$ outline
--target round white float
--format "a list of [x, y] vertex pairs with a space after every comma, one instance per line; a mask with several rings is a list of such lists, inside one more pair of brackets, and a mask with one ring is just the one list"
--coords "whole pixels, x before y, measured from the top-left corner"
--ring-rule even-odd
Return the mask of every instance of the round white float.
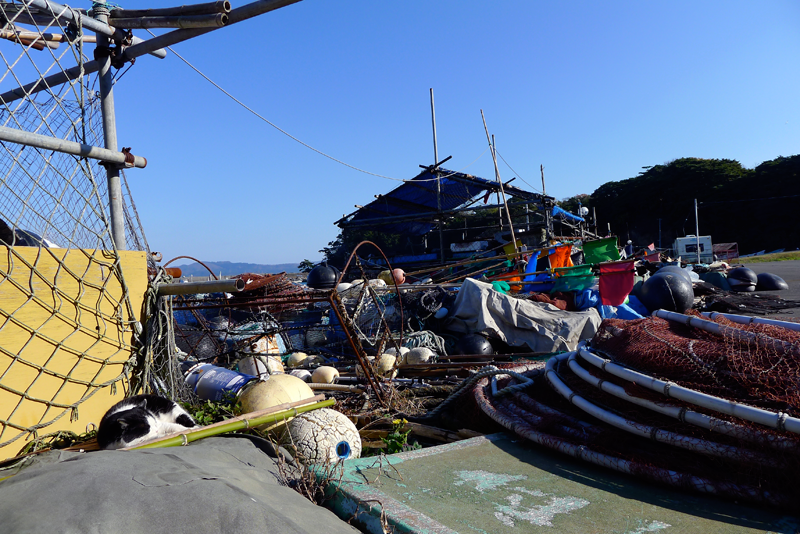
[[332, 409], [323, 408], [301, 414], [292, 420], [288, 426], [291, 441], [290, 446], [294, 449], [295, 453], [302, 461], [314, 464], [331, 463], [341, 460], [360, 457], [362, 445], [359, 433], [355, 425], [344, 414]]

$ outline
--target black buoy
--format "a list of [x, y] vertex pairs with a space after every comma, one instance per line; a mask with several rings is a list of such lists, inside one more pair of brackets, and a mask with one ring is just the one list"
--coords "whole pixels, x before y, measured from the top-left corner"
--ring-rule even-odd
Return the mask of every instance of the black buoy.
[[728, 271], [727, 276], [728, 281], [733, 291], [742, 292], [753, 292], [758, 282], [757, 274], [751, 269], [744, 267], [739, 267]]
[[788, 284], [779, 276], [769, 273], [761, 273], [757, 275], [757, 283], [755, 289], [759, 291], [785, 290], [789, 288]]
[[670, 272], [679, 274], [685, 278], [690, 283], [692, 283], [691, 275], [684, 269], [677, 265], [667, 265], [660, 268], [655, 274], [666, 273]]
[[339, 275], [339, 271], [334, 267], [326, 264], [322, 264], [313, 268], [308, 274], [306, 284], [309, 287], [313, 289], [332, 289], [336, 287], [337, 282]]
[[494, 354], [494, 350], [487, 338], [479, 334], [468, 334], [461, 337], [456, 344], [456, 350], [457, 354], [472, 355], [490, 355]]
[[663, 309], [680, 313], [684, 313], [692, 307], [694, 295], [692, 285], [681, 273], [665, 272], [659, 272], [649, 278], [642, 284], [640, 300], [647, 308], [651, 312], [657, 309]]

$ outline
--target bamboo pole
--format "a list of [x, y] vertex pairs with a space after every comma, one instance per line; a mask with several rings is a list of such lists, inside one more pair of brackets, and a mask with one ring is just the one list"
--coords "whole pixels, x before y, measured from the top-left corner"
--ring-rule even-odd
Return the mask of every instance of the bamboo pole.
[[297, 416], [298, 414], [334, 405], [336, 401], [334, 399], [324, 400], [324, 395], [318, 395], [311, 398], [283, 404], [264, 410], [246, 414], [224, 421], [209, 425], [200, 429], [191, 429], [153, 441], [121, 450], [134, 450], [156, 448], [161, 448], [184, 445], [201, 439], [239, 430], [243, 430], [279, 421], [279, 420]]
[[507, 203], [503, 183], [500, 177], [499, 170], [497, 162], [495, 146], [493, 142], [493, 136], [490, 140], [490, 138], [483, 111], [481, 109], [481, 114], [488, 142], [490, 146], [495, 170], [496, 178], [506, 211], [506, 215], [508, 219], [512, 242], [515, 252], [519, 252], [516, 242], [515, 234], [513, 225]]

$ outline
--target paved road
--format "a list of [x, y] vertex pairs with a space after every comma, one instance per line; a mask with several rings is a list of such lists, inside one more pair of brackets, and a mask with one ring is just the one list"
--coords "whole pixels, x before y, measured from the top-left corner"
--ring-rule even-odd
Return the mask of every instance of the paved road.
[[[779, 296], [787, 300], [791, 300], [800, 302], [800, 260], [781, 261], [760, 263], [743, 264], [758, 274], [763, 273], [770, 273], [778, 276], [784, 279], [790, 287], [786, 290], [765, 292], [765, 293]], [[800, 317], [800, 304], [798, 307], [781, 313]]]

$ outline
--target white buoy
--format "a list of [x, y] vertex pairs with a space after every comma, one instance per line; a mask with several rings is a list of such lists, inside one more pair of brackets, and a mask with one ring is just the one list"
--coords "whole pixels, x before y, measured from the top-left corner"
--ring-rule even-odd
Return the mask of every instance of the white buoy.
[[333, 367], [327, 366], [321, 366], [314, 370], [312, 374], [312, 383], [328, 384], [332, 384], [336, 382], [339, 377], [339, 371]]
[[398, 372], [399, 371], [395, 368], [396, 358], [393, 354], [383, 353], [378, 362], [378, 367], [377, 371], [379, 376], [385, 378], [395, 378]]
[[344, 414], [331, 409], [323, 408], [301, 414], [292, 420], [288, 426], [291, 439], [290, 445], [302, 461], [314, 464], [332, 463], [341, 460], [360, 457], [362, 447], [360, 435], [355, 425]]
[[413, 348], [407, 355], [406, 360], [407, 364], [417, 364], [428, 363], [434, 357], [435, 353], [429, 349], [424, 347]]
[[287, 366], [290, 368], [296, 368], [302, 365], [304, 361], [308, 358], [307, 354], [303, 352], [296, 352], [291, 354], [287, 360]]
[[305, 382], [308, 383], [312, 381], [312, 374], [308, 370], [302, 369], [296, 369], [288, 373], [292, 376], [299, 378]]

